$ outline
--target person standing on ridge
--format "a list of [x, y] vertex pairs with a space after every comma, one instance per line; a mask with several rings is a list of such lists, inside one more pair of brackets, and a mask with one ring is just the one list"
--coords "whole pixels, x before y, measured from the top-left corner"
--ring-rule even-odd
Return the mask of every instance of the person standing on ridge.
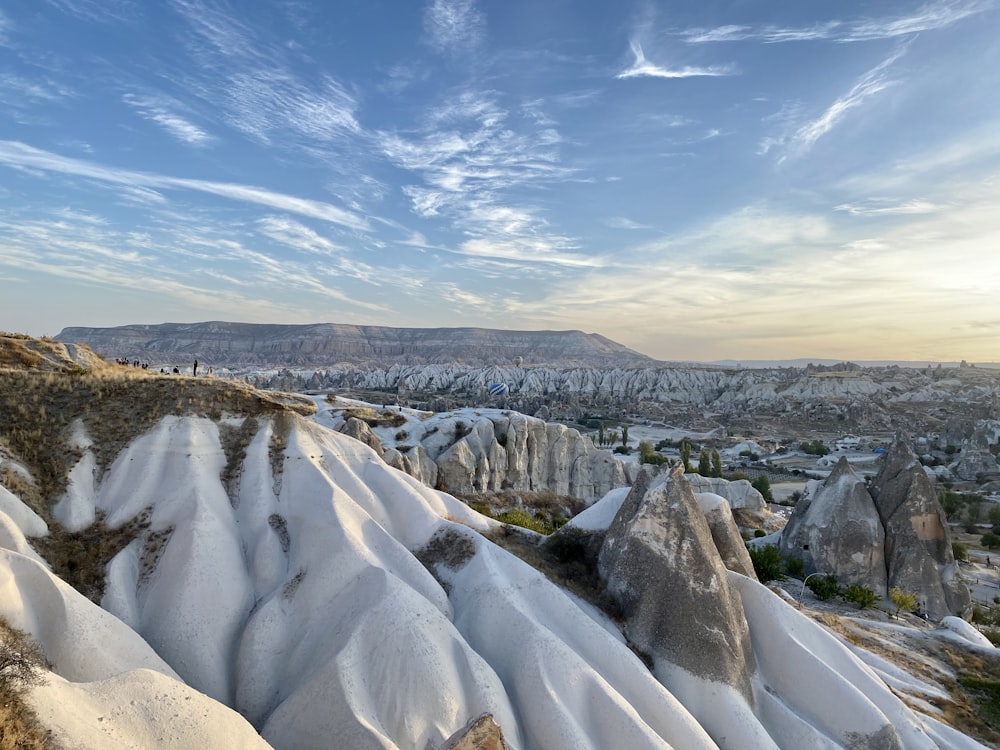
[[193, 365], [193, 376], [197, 376], [198, 363], [197, 359], [195, 359]]

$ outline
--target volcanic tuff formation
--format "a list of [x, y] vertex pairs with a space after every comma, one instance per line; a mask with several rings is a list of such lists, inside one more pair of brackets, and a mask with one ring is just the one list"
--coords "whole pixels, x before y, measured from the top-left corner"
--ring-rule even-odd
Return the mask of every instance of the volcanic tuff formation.
[[[544, 405], [554, 418], [575, 418], [588, 414], [663, 416], [692, 423], [705, 421], [706, 414], [723, 416], [727, 425], [745, 423], [759, 430], [761, 416], [773, 415], [776, 432], [801, 424], [821, 424], [835, 430], [863, 429], [947, 432], [955, 446], [970, 435], [975, 422], [997, 412], [1000, 389], [1000, 370], [973, 368], [944, 370], [891, 367], [817, 371], [810, 368], [782, 368], [737, 370], [690, 365], [646, 365], [634, 367], [598, 367], [595, 361], [583, 367], [493, 365], [485, 367], [470, 367], [452, 363], [382, 367], [336, 366], [316, 370], [246, 373], [256, 386], [286, 390], [340, 390], [387, 393], [400, 400], [433, 403], [435, 411], [472, 403], [499, 403], [523, 413], [533, 414]], [[492, 398], [489, 393], [490, 385], [500, 383], [510, 390], [504, 398]]]
[[340, 363], [393, 363], [410, 364], [448, 362], [482, 365], [522, 362], [567, 366], [582, 364], [593, 366], [619, 366], [653, 364], [654, 360], [597, 334], [588, 334], [578, 331], [514, 331], [478, 328], [399, 328], [337, 324], [289, 325], [212, 322], [186, 324], [133, 325], [110, 328], [68, 327], [58, 334], [57, 341], [85, 343], [107, 358], [127, 357], [157, 362], [198, 359], [207, 365], [328, 366]]
[[[371, 750], [421, 750], [453, 744], [480, 715], [491, 713], [511, 750], [717, 750], [721, 748], [881, 748], [983, 750], [980, 744], [907, 705], [839, 639], [748, 577], [725, 571], [683, 476], [636, 496], [622, 514], [618, 561], [608, 558], [616, 592], [657, 591], [656, 572], [634, 567], [628, 558], [660, 566], [678, 603], [651, 600], [671, 625], [630, 621], [657, 661], [655, 675], [630, 648], [618, 624], [491, 540], [509, 534], [531, 547], [536, 534], [505, 529], [445, 493], [435, 491], [386, 465], [371, 448], [287, 409], [284, 401], [228, 381], [123, 373], [111, 367], [109, 374], [51, 373], [0, 378], [0, 483], [0, 617], [37, 638], [53, 666], [46, 683], [28, 696], [62, 746], [93, 750], [260, 747]], [[80, 573], [79, 562], [104, 585], [101, 608], [56, 576]], [[723, 668], [676, 647], [679, 641], [699, 650], [702, 637], [717, 653], [729, 648], [735, 656]], [[723, 610], [734, 644], [727, 645], [712, 631], [705, 614]], [[122, 546], [80, 549], [70, 543], [111, 537]], [[22, 401], [32, 406], [33, 420], [12, 419]], [[612, 523], [602, 507], [619, 489], [587, 509]]]
[[806, 573], [833, 574], [842, 584], [862, 584], [884, 597], [893, 586], [919, 595], [921, 609], [935, 620], [969, 611], [971, 600], [969, 589], [962, 580], [955, 562], [947, 523], [930, 480], [904, 438], [897, 435], [869, 492], [843, 456], [827, 480], [810, 482], [781, 535], [780, 550], [782, 554], [803, 559]]
[[[546, 490], [592, 503], [612, 489], [630, 484], [638, 468], [636, 464], [619, 462], [610, 451], [597, 449], [591, 439], [562, 424], [549, 424], [539, 419], [514, 412], [495, 409], [470, 409], [434, 414], [391, 409], [382, 413], [399, 417], [398, 425], [373, 428], [334, 403], [317, 400], [320, 421], [374, 448], [388, 464], [404, 471], [427, 485], [463, 496], [486, 492], [511, 491], [539, 492]], [[752, 496], [743, 504], [757, 509]]]

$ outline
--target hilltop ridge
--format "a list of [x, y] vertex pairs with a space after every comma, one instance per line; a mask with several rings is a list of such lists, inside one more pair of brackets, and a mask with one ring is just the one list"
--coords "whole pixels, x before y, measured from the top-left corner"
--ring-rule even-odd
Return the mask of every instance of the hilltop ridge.
[[304, 366], [343, 363], [421, 364], [435, 362], [457, 362], [467, 364], [486, 364], [520, 362], [555, 365], [636, 366], [657, 364], [653, 359], [598, 334], [575, 331], [519, 331], [468, 327], [446, 328], [403, 328], [328, 323], [293, 325], [213, 321], [188, 324], [127, 325], [109, 328], [67, 327], [55, 337], [60, 342], [83, 342], [104, 356], [161, 360], [179, 357], [196, 358], [208, 364]]

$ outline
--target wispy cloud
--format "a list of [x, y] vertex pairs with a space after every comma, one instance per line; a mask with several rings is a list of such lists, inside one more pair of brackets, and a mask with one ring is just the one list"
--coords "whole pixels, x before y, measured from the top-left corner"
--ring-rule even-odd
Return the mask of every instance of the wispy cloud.
[[901, 45], [896, 51], [861, 77], [846, 94], [839, 98], [818, 118], [805, 124], [794, 133], [791, 139], [791, 147], [794, 152], [801, 153], [811, 148], [816, 141], [835, 127], [846, 115], [850, 110], [858, 108], [867, 100], [896, 83], [887, 74], [888, 68], [906, 53], [906, 45]]
[[889, 76], [888, 69], [906, 53], [907, 44], [903, 43], [888, 57], [860, 77], [847, 93], [838, 98], [818, 117], [808, 120], [804, 105], [799, 102], [786, 102], [778, 112], [762, 118], [764, 124], [774, 126], [777, 132], [764, 136], [759, 142], [757, 153], [762, 156], [776, 150], [780, 152], [779, 163], [791, 156], [799, 156], [805, 153], [822, 137], [828, 133], [847, 116], [850, 111], [859, 108], [864, 102], [898, 83]]
[[485, 34], [485, 16], [477, 9], [475, 0], [432, 0], [425, 11], [424, 26], [429, 44], [439, 52], [457, 55], [473, 50], [481, 44]]
[[698, 67], [694, 66], [666, 67], [652, 63], [646, 58], [640, 43], [633, 39], [630, 43], [631, 50], [635, 59], [631, 66], [617, 74], [615, 78], [624, 79], [638, 77], [651, 77], [672, 79], [707, 76], [711, 77], [732, 75], [736, 70], [731, 66], [720, 66]]
[[744, 41], [748, 40], [769, 43], [776, 43], [824, 40], [846, 43], [888, 39], [941, 29], [995, 7], [994, 3], [978, 0], [971, 2], [939, 2], [923, 5], [914, 14], [852, 21], [833, 20], [804, 27], [782, 27], [771, 25], [760, 27], [741, 25], [725, 25], [712, 28], [690, 29], [681, 32], [680, 36], [687, 42], [693, 44]]
[[135, 17], [137, 10], [134, 0], [45, 0], [51, 5], [81, 20], [103, 23], [125, 22]]
[[881, 216], [930, 214], [941, 210], [942, 206], [925, 200], [915, 199], [901, 202], [884, 201], [870, 201], [864, 204], [854, 203], [843, 204], [836, 206], [834, 210], [848, 213], [857, 216]]
[[72, 96], [72, 92], [62, 85], [49, 79], [28, 79], [10, 72], [2, 72], [0, 76], [0, 100], [11, 106], [26, 106], [33, 102], [52, 102], [67, 98]]
[[344, 249], [328, 239], [323, 237], [312, 229], [286, 216], [267, 216], [258, 220], [256, 224], [260, 233], [286, 246], [311, 254], [326, 255], [337, 253]]
[[205, 101], [222, 108], [225, 120], [231, 127], [264, 144], [296, 148], [321, 146], [340, 138], [359, 134], [361, 129], [355, 114], [358, 106], [357, 97], [329, 73], [321, 72], [312, 77], [293, 69], [285, 46], [261, 37], [260, 31], [245, 25], [231, 9], [197, 0], [172, 0], [174, 8], [194, 31], [186, 43], [206, 72], [195, 80], [180, 81]]
[[468, 90], [434, 107], [422, 132], [416, 136], [393, 132], [377, 133], [378, 142], [383, 154], [393, 164], [412, 173], [419, 182], [401, 186], [415, 213], [422, 218], [439, 217], [450, 221], [453, 227], [472, 239], [472, 248], [481, 247], [475, 242], [490, 240], [511, 256], [510, 247], [522, 248], [523, 256], [541, 264], [573, 248], [574, 241], [550, 230], [539, 208], [510, 198], [518, 189], [543, 189], [572, 177], [572, 172], [560, 165], [557, 147], [562, 139], [552, 119], [539, 116], [535, 109], [521, 107], [512, 113], [500, 105], [494, 93]]
[[161, 127], [174, 138], [189, 145], [204, 146], [215, 140], [213, 136], [175, 112], [180, 105], [168, 97], [152, 95], [127, 93], [122, 97], [124, 102], [133, 108], [143, 117], [155, 123]]
[[15, 167], [80, 176], [117, 185], [157, 189], [191, 190], [211, 194], [232, 200], [261, 205], [341, 225], [356, 230], [367, 230], [369, 226], [366, 218], [324, 202], [279, 193], [253, 186], [172, 177], [109, 167], [87, 161], [65, 157], [11, 141], [0, 141], [0, 162]]
[[630, 230], [643, 230], [652, 229], [652, 227], [632, 220], [625, 217], [613, 217], [603, 221], [606, 225], [612, 228]]
[[13, 27], [13, 25], [9, 19], [1, 9], [0, 12], [0, 46], [7, 46], [9, 43], [9, 34]]
[[485, 239], [469, 240], [461, 245], [460, 251], [467, 255], [513, 261], [528, 264], [542, 263], [579, 268], [592, 268], [604, 266], [604, 262], [600, 259], [592, 256], [571, 254], [563, 252], [554, 252], [543, 242], [536, 243], [536, 248], [525, 242], [511, 243], [494, 242]]

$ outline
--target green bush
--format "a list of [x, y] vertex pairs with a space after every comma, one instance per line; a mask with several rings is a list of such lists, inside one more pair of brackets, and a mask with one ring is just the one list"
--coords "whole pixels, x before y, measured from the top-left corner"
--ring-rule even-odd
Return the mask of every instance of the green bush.
[[860, 609], [865, 609], [874, 606], [877, 600], [877, 596], [874, 591], [866, 587], [856, 584], [852, 584], [846, 588], [843, 593], [843, 597], [846, 601], [858, 603]]
[[810, 577], [806, 584], [818, 599], [825, 601], [829, 600], [841, 594], [841, 589], [835, 577], [831, 575]]
[[968, 561], [968, 547], [963, 543], [955, 541], [952, 544], [953, 557], [957, 560]]
[[760, 529], [755, 529], [753, 534], [754, 538], [761, 538], [767, 536], [767, 534], [764, 530]]
[[794, 578], [801, 579], [804, 572], [804, 562], [802, 559], [794, 557], [785, 557], [783, 560], [785, 568], [785, 572], [790, 576]]
[[993, 533], [986, 533], [981, 538], [981, 544], [991, 550], [996, 547], [1000, 547], [1000, 536]]
[[762, 547], [747, 547], [758, 580], [763, 584], [773, 580], [781, 580], [785, 577], [782, 568], [781, 560], [777, 546], [773, 545], [766, 545]]

